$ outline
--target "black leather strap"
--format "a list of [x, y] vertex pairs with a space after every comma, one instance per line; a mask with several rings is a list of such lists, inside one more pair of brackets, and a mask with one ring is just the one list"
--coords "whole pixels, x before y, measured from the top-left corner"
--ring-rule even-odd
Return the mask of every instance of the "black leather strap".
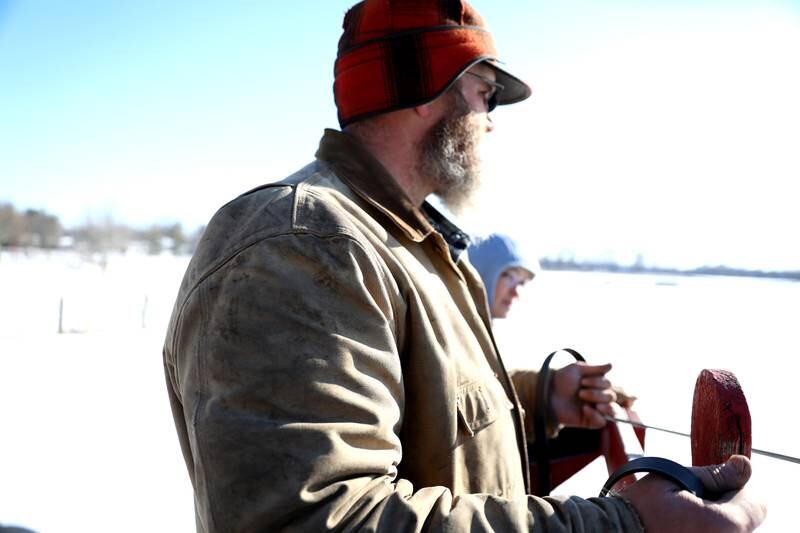
[[603, 487], [599, 495], [601, 497], [606, 496], [614, 485], [623, 478], [631, 474], [643, 472], [655, 473], [664, 477], [677, 484], [683, 489], [691, 492], [700, 498], [705, 498], [704, 486], [698, 477], [689, 469], [671, 460], [658, 457], [641, 457], [627, 463], [613, 473]]
[[550, 464], [550, 454], [548, 448], [547, 428], [548, 416], [547, 417], [550, 395], [550, 362], [559, 351], [564, 351], [570, 354], [578, 361], [585, 362], [584, 357], [574, 349], [565, 348], [550, 354], [545, 360], [539, 372], [537, 383], [537, 394], [533, 417], [534, 436], [535, 440], [533, 444], [537, 469], [538, 485], [536, 494], [540, 496], [549, 495], [551, 489]]

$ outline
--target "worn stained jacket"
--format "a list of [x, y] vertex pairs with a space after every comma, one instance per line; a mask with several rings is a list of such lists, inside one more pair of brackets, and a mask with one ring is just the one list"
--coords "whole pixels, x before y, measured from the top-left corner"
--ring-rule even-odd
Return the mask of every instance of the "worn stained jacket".
[[315, 161], [284, 181], [258, 188], [225, 205], [213, 217], [185, 274], [170, 322], [163, 352], [169, 394], [182, 449], [194, 489], [198, 532], [226, 532], [366, 530], [375, 531], [640, 531], [636, 513], [623, 499], [541, 499], [528, 495], [527, 458], [523, 417], [534, 396], [535, 375], [520, 372], [510, 379], [495, 349], [484, 291], [476, 272], [459, 252], [465, 243], [462, 234], [429, 206], [414, 207], [387, 171], [347, 134], [326, 130]]

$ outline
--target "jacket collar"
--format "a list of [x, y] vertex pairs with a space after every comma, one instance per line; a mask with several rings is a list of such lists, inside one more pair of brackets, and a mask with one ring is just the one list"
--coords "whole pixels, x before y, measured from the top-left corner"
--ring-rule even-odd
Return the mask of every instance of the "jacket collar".
[[383, 213], [414, 242], [420, 242], [436, 230], [447, 242], [452, 259], [456, 262], [469, 243], [469, 239], [463, 232], [426, 201], [421, 208], [417, 208], [382, 164], [374, 158], [356, 138], [346, 133], [326, 128], [315, 157], [331, 167], [335, 174], [358, 195]]

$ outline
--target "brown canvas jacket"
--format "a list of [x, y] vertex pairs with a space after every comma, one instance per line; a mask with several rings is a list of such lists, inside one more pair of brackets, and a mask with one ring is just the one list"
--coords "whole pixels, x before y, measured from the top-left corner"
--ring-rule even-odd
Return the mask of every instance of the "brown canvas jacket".
[[[349, 135], [326, 130], [315, 161], [286, 180], [258, 188], [225, 205], [214, 215], [185, 274], [170, 322], [163, 352], [169, 394], [183, 452], [194, 489], [198, 532], [335, 531], [578, 531], [582, 532], [641, 531], [633, 508], [619, 498], [558, 500], [528, 496], [527, 461], [522, 406], [494, 345], [483, 287], [475, 271], [459, 253], [462, 234], [428, 206], [417, 210], [383, 167]], [[514, 377], [526, 388], [522, 398], [532, 398], [535, 382], [529, 373]]]

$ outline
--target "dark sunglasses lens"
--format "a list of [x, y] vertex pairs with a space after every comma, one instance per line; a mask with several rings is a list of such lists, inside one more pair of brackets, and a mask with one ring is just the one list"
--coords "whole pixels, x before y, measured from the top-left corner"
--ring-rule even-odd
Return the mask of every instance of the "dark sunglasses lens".
[[492, 112], [497, 106], [497, 93], [495, 93], [489, 98], [488, 103], [488, 112]]

